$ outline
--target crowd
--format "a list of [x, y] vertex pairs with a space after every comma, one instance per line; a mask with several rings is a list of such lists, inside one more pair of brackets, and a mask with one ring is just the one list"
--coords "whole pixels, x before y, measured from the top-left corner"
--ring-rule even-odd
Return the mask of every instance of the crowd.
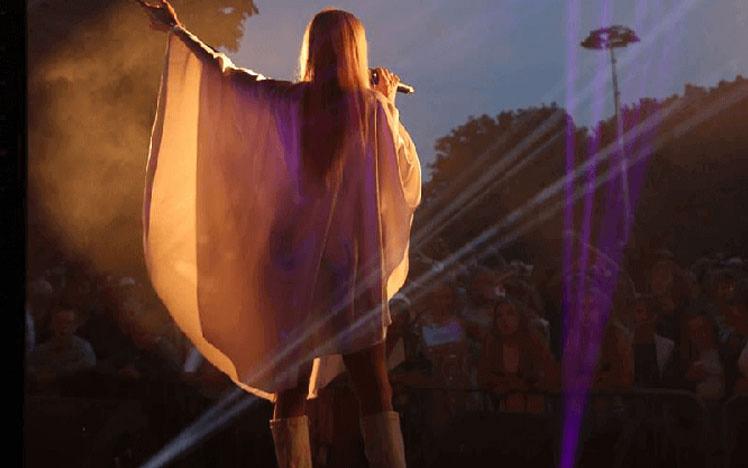
[[[591, 265], [588, 271], [553, 275], [519, 262], [506, 262], [499, 258], [445, 275], [416, 303], [402, 294], [393, 297], [391, 341], [403, 340], [406, 361], [394, 370], [393, 380], [398, 383], [439, 387], [472, 387], [498, 391], [529, 389], [558, 390], [561, 384], [560, 364], [573, 334], [585, 341], [592, 340], [597, 325], [602, 337], [591, 387], [602, 389], [653, 388], [675, 388], [691, 390], [705, 400], [720, 400], [745, 390], [748, 365], [748, 272], [741, 258], [704, 257], [689, 267], [680, 266], [669, 252], [658, 252], [644, 268], [643, 284], [636, 284], [623, 270], [615, 288], [606, 287], [596, 276], [600, 274]], [[579, 316], [573, 331], [564, 339], [562, 311], [564, 286], [574, 285], [578, 299], [574, 303]]]
[[[33, 277], [27, 282], [25, 382], [27, 396], [25, 426], [29, 466], [45, 466], [53, 460], [61, 466], [102, 466], [116, 462], [122, 466], [133, 466], [145, 456], [154, 453], [202, 413], [232, 382], [193, 352], [189, 342], [169, 319], [168, 313], [144, 283], [128, 276], [94, 275], [75, 265], [59, 265]], [[51, 424], [68, 428], [86, 441], [84, 448], [66, 445], [59, 436], [51, 440], [41, 436]], [[99, 429], [93, 433], [88, 432], [93, 425]]]
[[26, 372], [29, 391], [38, 394], [57, 394], [64, 390], [59, 386], [83, 374], [94, 372], [98, 375], [131, 380], [150, 379], [168, 379], [181, 373], [185, 354], [185, 342], [174, 330], [155, 299], [148, 296], [146, 288], [130, 277], [115, 278], [111, 276], [105, 276], [93, 281], [87, 276], [66, 273], [63, 268], [49, 270], [41, 277], [30, 282], [26, 306], [27, 332]]
[[[702, 258], [689, 266], [681, 265], [668, 251], [658, 251], [636, 268], [638, 275], [628, 275], [624, 269], [615, 272], [616, 282], [599, 280], [611, 274], [603, 259], [590, 254], [585, 263], [560, 271], [503, 259], [499, 254], [447, 269], [434, 262], [429, 268], [443, 271], [432, 279], [395, 296], [389, 304], [392, 319], [387, 342], [395, 404], [402, 414], [411, 458], [429, 442], [422, 435], [439, 433], [460, 415], [488, 408], [497, 413], [541, 415], [548, 411], [550, 395], [576, 383], [575, 366], [564, 365], [564, 353], [577, 353], [599, 336], [599, 351], [582, 353], [573, 362], [589, 363], [591, 391], [627, 392], [636, 389], [685, 389], [708, 404], [716, 405], [748, 389], [748, 270], [742, 258], [714, 255]], [[27, 388], [29, 394], [136, 398], [145, 402], [144, 411], [164, 412], [164, 394], [178, 388], [182, 397], [168, 397], [182, 418], [170, 419], [173, 433], [199, 413], [199, 408], [232, 386], [229, 380], [194, 353], [188, 341], [176, 328], [157, 299], [149, 295], [146, 286], [130, 277], [86, 276], [54, 268], [30, 280], [27, 304]], [[363, 454], [356, 444], [356, 401], [343, 375], [322, 391], [308, 407], [316, 456], [320, 466], [354, 466]], [[190, 401], [199, 403], [191, 413], [183, 408]], [[566, 297], [572, 285], [574, 298]], [[563, 313], [571, 307], [579, 313]]]
[[[616, 266], [600, 252], [588, 252], [585, 265], [576, 264], [562, 272], [504, 260], [498, 254], [451, 270], [436, 283], [430, 282], [419, 302], [398, 294], [393, 304], [394, 326], [390, 335], [391, 349], [401, 340], [406, 358], [391, 374], [402, 411], [418, 411], [437, 434], [460, 414], [483, 407], [487, 396], [492, 411], [541, 415], [549, 411], [547, 397], [579, 384], [587, 367], [589, 389], [596, 393], [623, 393], [647, 389], [670, 389], [691, 392], [715, 414], [732, 395], [746, 392], [748, 380], [748, 271], [742, 259], [718, 254], [702, 258], [688, 266], [679, 264], [671, 252], [661, 250], [634, 267], [637, 277]], [[611, 399], [593, 398], [589, 404], [596, 410], [605, 409]], [[441, 388], [446, 391], [422, 393], [411, 391], [419, 387]], [[483, 392], [447, 391], [468, 388]], [[420, 407], [411, 400], [418, 394]], [[423, 434], [415, 429], [412, 438]], [[595, 353], [594, 341], [600, 343]]]

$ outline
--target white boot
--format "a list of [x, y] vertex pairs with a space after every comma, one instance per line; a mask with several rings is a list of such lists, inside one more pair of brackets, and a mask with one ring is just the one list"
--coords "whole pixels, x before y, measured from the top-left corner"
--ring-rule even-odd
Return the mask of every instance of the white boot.
[[276, 457], [279, 468], [312, 468], [310, 440], [309, 436], [308, 417], [305, 415], [296, 417], [275, 419], [269, 421], [275, 448]]
[[379, 413], [362, 416], [360, 420], [360, 426], [364, 443], [365, 454], [371, 468], [406, 468], [404, 445], [401, 431], [399, 414], [394, 411], [385, 411]]

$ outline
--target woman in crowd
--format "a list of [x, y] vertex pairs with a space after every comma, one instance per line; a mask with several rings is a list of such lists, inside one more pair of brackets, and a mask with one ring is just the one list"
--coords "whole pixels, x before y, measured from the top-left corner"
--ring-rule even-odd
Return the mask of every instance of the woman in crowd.
[[[481, 387], [501, 393], [557, 389], [560, 382], [560, 369], [542, 336], [530, 326], [528, 317], [518, 304], [507, 298], [503, 298], [498, 301], [495, 307], [490, 331], [485, 337], [478, 366], [478, 382]], [[544, 398], [540, 395], [525, 395], [521, 393], [509, 393], [500, 403], [500, 409], [505, 411], [541, 413], [545, 408]]]
[[410, 403], [419, 406], [422, 424], [430, 428], [429, 434], [423, 433], [421, 444], [431, 444], [430, 436], [436, 436], [446, 429], [451, 419], [465, 412], [469, 403], [469, 395], [461, 390], [471, 387], [469, 350], [465, 324], [458, 314], [458, 304], [456, 286], [451, 278], [439, 280], [417, 306], [421, 310], [413, 326], [420, 338], [419, 348], [415, 354], [422, 354], [428, 366], [420, 359], [405, 372], [399, 372], [392, 377], [397, 384], [405, 384], [420, 387], [427, 387], [431, 389], [418, 392], [418, 400]]

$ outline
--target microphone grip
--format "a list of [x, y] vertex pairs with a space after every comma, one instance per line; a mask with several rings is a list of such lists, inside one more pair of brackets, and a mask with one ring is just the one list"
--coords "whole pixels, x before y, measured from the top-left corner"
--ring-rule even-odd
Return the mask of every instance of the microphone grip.
[[[403, 82], [399, 82], [397, 88], [397, 92], [407, 94], [411, 94], [415, 92], [414, 87], [408, 84]], [[378, 82], [378, 75], [374, 69], [370, 69], [370, 76], [372, 85], [376, 85]]]

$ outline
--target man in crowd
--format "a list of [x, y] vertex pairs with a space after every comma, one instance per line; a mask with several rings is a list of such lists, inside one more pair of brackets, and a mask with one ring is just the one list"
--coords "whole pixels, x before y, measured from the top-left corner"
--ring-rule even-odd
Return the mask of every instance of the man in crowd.
[[72, 307], [64, 304], [57, 307], [53, 314], [51, 324], [52, 338], [36, 347], [29, 355], [27, 370], [32, 384], [36, 385], [43, 389], [48, 388], [61, 379], [93, 368], [96, 364], [96, 356], [90, 343], [74, 334], [79, 325], [77, 310]]

